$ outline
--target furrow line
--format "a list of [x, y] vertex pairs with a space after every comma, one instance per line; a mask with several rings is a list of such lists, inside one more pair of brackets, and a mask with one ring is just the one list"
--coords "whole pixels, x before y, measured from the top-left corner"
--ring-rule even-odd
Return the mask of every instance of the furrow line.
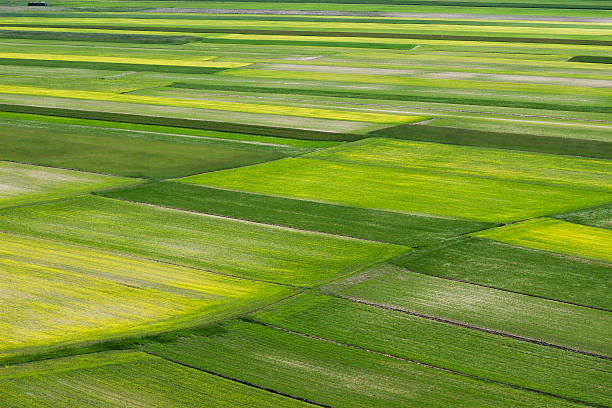
[[147, 351], [141, 351], [147, 354], [181, 366], [196, 370], [228, 380], [234, 382], [254, 388], [288, 398], [309, 404], [315, 406], [325, 408], [334, 408], [331, 406], [319, 403], [306, 399], [290, 395], [279, 391], [264, 387], [245, 381], [241, 380], [218, 373], [182, 362]]
[[438, 317], [417, 313], [389, 306], [382, 305], [350, 297], [339, 295], [332, 295], [347, 300], [361, 304], [408, 315], [442, 323], [496, 335], [548, 347], [601, 359], [612, 361], [612, 357], [604, 355], [576, 349], [556, 344], [534, 339], [516, 335], [496, 330], [484, 328], [455, 321]]

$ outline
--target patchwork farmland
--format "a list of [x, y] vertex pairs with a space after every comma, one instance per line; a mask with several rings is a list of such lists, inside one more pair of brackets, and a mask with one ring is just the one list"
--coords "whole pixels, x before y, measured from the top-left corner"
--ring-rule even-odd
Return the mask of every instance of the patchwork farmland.
[[271, 407], [612, 407], [612, 5], [602, 0], [468, 0], [326, 0], [307, 2], [123, 0], [51, 0], [41, 7], [14, 0], [0, 0], [0, 407]]

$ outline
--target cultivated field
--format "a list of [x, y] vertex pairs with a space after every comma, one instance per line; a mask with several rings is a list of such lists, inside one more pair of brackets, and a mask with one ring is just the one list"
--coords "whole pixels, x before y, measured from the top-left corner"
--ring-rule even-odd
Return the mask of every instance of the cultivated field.
[[319, 0], [312, 2], [120, 0], [49, 0], [44, 8], [12, 0], [0, 0], [0, 407], [364, 407], [597, 407], [612, 407], [612, 5], [603, 0], [460, 0]]

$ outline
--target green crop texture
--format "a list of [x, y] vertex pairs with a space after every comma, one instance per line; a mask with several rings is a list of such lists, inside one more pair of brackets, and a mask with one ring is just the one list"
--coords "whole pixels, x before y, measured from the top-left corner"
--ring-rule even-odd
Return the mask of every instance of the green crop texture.
[[89, 191], [131, 184], [137, 184], [140, 180], [101, 175], [61, 169], [0, 161], [0, 207], [7, 207], [21, 205], [39, 201], [52, 200], [68, 196], [73, 196]]
[[[406, 251], [407, 247], [332, 236], [327, 234], [302, 232], [285, 228], [126, 202], [96, 197], [83, 197], [44, 205], [11, 209], [0, 213], [0, 229], [29, 234], [181, 264], [242, 277], [303, 286], [319, 284], [353, 272]], [[55, 227], [63, 224], [61, 230]]]
[[4, 406], [17, 406], [27, 408], [72, 408], [77, 400], [80, 406], [92, 406], [104, 408], [153, 406], [162, 408], [197, 407], [225, 408], [254, 407], [270, 408], [283, 407], [307, 407], [307, 404], [240, 384], [200, 371], [185, 367], [140, 352], [125, 351], [121, 352], [107, 352], [26, 364], [0, 369], [0, 403]]
[[612, 318], [609, 312], [591, 309], [474, 285], [453, 281], [416, 273], [395, 266], [382, 264], [332, 285], [329, 290], [344, 297], [365, 301], [406, 311], [449, 320], [456, 322], [550, 343], [588, 352], [612, 356], [612, 348], [608, 340], [612, 334]]
[[276, 300], [291, 293], [289, 289], [274, 285], [222, 276], [191, 268], [187, 268], [28, 237], [0, 233], [0, 269], [3, 285], [11, 296], [1, 298], [0, 304], [3, 311], [1, 325], [3, 335], [0, 339], [0, 356], [37, 350], [45, 346], [53, 346], [134, 335], [204, 323], [238, 314]]
[[[213, 137], [205, 139], [207, 132], [200, 131], [201, 136], [181, 135], [154, 133], [154, 129], [146, 130], [116, 130], [105, 128], [75, 126], [53, 123], [42, 126], [40, 122], [22, 121], [10, 121], [0, 124], [1, 159], [131, 177], [150, 178], [161, 178], [178, 177], [201, 172], [241, 166], [280, 158], [310, 150], [305, 148], [234, 142], [216, 139], [226, 135], [230, 137], [239, 135], [216, 132], [209, 132]], [[171, 133], [173, 129], [163, 129]]]
[[[473, 149], [468, 147], [449, 147], [450, 155], [440, 152], [448, 147], [425, 143], [417, 145], [420, 150], [414, 150], [409, 142], [381, 141], [382, 147], [371, 147], [366, 153], [359, 143], [339, 148], [341, 154], [349, 156], [355, 151], [360, 160], [343, 162], [336, 161], [333, 152], [329, 161], [327, 152], [317, 153], [293, 159], [285, 159], [259, 165], [192, 176], [178, 180], [185, 183], [280, 196], [407, 213], [427, 214], [478, 221], [505, 222], [556, 212], [609, 202], [612, 198], [612, 191], [603, 184], [610, 176], [604, 172], [609, 166], [603, 161], [580, 159], [574, 164], [571, 160], [565, 176], [560, 172], [541, 170], [538, 177], [538, 166], [529, 163], [530, 157], [501, 150]], [[468, 156], [475, 150], [483, 156], [482, 162], [460, 170], [462, 155]], [[406, 157], [407, 164], [396, 168], [388, 164], [389, 156]], [[579, 174], [581, 165], [586, 168], [582, 177], [574, 181], [568, 177], [572, 170]], [[424, 155], [425, 159], [415, 159], [414, 167], [408, 158]], [[502, 163], [491, 170], [486, 170], [490, 163]], [[383, 145], [388, 143], [394, 145], [391, 152]], [[553, 158], [544, 157], [544, 166]], [[492, 173], [484, 178], [480, 171]], [[514, 176], [513, 169], [519, 169]]]
[[310, 201], [292, 199], [211, 188], [203, 186], [171, 182], [147, 184], [100, 193], [105, 197], [116, 198], [136, 202], [140, 202], [258, 222], [316, 231], [402, 245], [411, 245], [443, 239], [492, 226], [490, 224], [451, 219], [421, 216], [353, 207], [342, 206]]
[[520, 246], [564, 254], [573, 255], [606, 261], [612, 261], [612, 231], [598, 228], [585, 226], [548, 218], [539, 218], [490, 230], [474, 233], [474, 236]]
[[561, 214], [554, 216], [556, 218], [562, 219], [569, 222], [607, 229], [612, 229], [612, 203], [608, 204], [582, 209], [567, 213]]
[[[185, 338], [174, 344], [146, 346], [145, 350], [176, 360], [256, 384], [269, 384], [287, 393], [316, 402], [337, 407], [370, 407], [374, 406], [399, 407], [424, 405], [473, 407], [481, 405], [502, 407], [507, 406], [544, 407], [553, 402], [559, 406], [573, 406], [573, 404], [549, 399], [542, 396], [460, 376], [402, 361], [313, 339], [309, 339], [250, 323], [235, 322], [227, 325], [228, 333], [220, 336]], [[432, 386], [436, 388], [435, 395], [428, 392]]]
[[553, 299], [612, 310], [612, 300], [609, 295], [612, 285], [610, 274], [610, 264], [591, 260], [510, 245], [481, 238], [468, 237], [437, 248], [412, 252], [394, 259], [390, 263], [421, 273], [496, 287], [502, 289]]
[[252, 315], [255, 320], [284, 329], [324, 338], [396, 356], [479, 377], [537, 390], [602, 405], [610, 404], [610, 388], [611, 374], [606, 367], [610, 364], [603, 360], [468, 329], [419, 318], [338, 298], [311, 293], [304, 293], [282, 302], [268, 307]]

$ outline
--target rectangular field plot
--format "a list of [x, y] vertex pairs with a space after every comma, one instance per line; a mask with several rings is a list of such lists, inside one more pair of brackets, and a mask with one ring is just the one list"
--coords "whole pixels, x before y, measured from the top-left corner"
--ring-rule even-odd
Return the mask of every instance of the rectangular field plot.
[[172, 344], [148, 344], [144, 349], [167, 358], [301, 398], [329, 406], [341, 408], [354, 408], [424, 406], [448, 406], [447, 401], [452, 401], [452, 407], [473, 407], [477, 406], [498, 407], [525, 407], [574, 406], [574, 404], [560, 400], [481, 381], [360, 350], [292, 334], [255, 324], [242, 322], [232, 322], [226, 325], [227, 333], [211, 337], [194, 336], [181, 339]]
[[607, 263], [515, 246], [481, 238], [468, 237], [439, 247], [409, 253], [392, 260], [391, 263], [419, 273], [480, 284], [517, 292], [594, 307], [612, 310], [612, 300], [609, 295], [612, 288], [611, 265]]
[[411, 245], [443, 239], [492, 226], [491, 224], [451, 219], [404, 214], [400, 213], [328, 204], [324, 203], [247, 193], [172, 182], [143, 184], [133, 188], [104, 192], [102, 196], [136, 202], [140, 202], [258, 222], [321, 232], [402, 245]]
[[250, 316], [256, 321], [277, 327], [360, 347], [456, 371], [466, 374], [550, 393], [591, 403], [606, 405], [612, 402], [610, 395], [612, 380], [608, 362], [604, 360], [551, 348], [433, 321], [338, 298], [311, 293], [304, 293], [267, 307]]
[[549, 218], [539, 218], [484, 231], [472, 234], [474, 236], [493, 240], [519, 246], [570, 255], [612, 262], [612, 231], [604, 229], [580, 225]]
[[291, 293], [289, 289], [281, 286], [222, 276], [191, 268], [182, 267], [29, 237], [0, 233], [0, 260], [0, 307], [3, 311], [0, 317], [0, 357], [50, 347], [169, 330], [226, 318], [265, 305]]
[[[110, 174], [132, 177], [155, 178], [177, 177], [201, 172], [234, 167], [276, 159], [311, 150], [307, 148], [268, 145], [204, 139], [206, 131], [200, 131], [203, 137], [185, 135], [184, 136], [133, 130], [122, 130], [28, 121], [8, 121], [0, 125], [0, 159]], [[208, 132], [214, 137], [222, 138], [224, 134], [220, 132]], [[228, 134], [229, 138], [238, 135]]]
[[587, 189], [599, 189], [608, 192], [612, 191], [612, 161], [543, 154], [431, 143], [403, 141], [380, 138], [372, 138], [311, 153], [305, 157], [341, 162], [387, 166], [391, 167], [446, 172], [456, 174], [475, 175], [494, 179], [541, 183], [552, 185], [564, 185]]
[[608, 341], [612, 333], [612, 315], [606, 311], [591, 309], [475, 285], [415, 273], [392, 265], [380, 264], [355, 276], [330, 284], [328, 290], [343, 297], [362, 301], [411, 313], [415, 313], [467, 325], [549, 343], [591, 353], [612, 356], [612, 347]]
[[202, 214], [94, 197], [82, 197], [49, 204], [3, 211], [0, 216], [0, 228], [9, 231], [35, 235], [93, 247], [152, 258], [242, 277], [303, 286], [319, 284], [353, 272], [406, 251], [408, 247], [378, 243], [317, 233], [305, 232]]
[[476, 174], [460, 174], [456, 172], [413, 168], [393, 168], [372, 160], [367, 164], [316, 160], [312, 158], [293, 158], [252, 166], [192, 176], [177, 180], [186, 183], [256, 193], [332, 203], [363, 208], [369, 208], [413, 214], [423, 214], [488, 222], [505, 222], [608, 202], [612, 199], [612, 192], [592, 189], [579, 189], [569, 185], [545, 184], [483, 177]]
[[40, 201], [51, 200], [107, 188], [138, 183], [138, 180], [69, 170], [0, 161], [0, 208], [26, 204]]
[[146, 407], [172, 408], [189, 407], [231, 408], [254, 407], [274, 408], [279, 407], [308, 407], [305, 403], [247, 386], [139, 352], [129, 351], [114, 351], [22, 364], [0, 368], [0, 405], [7, 407], [40, 408], [69, 408], [78, 406], [127, 408]]

